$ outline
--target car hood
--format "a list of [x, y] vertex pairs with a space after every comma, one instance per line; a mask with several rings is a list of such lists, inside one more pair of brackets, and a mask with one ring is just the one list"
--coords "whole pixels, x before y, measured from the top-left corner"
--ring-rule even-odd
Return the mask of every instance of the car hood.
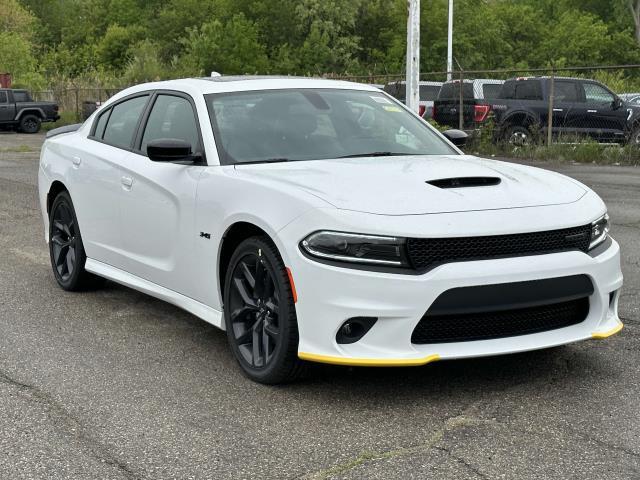
[[[560, 174], [532, 167], [462, 155], [435, 156], [375, 157], [245, 165], [236, 165], [236, 173], [246, 175], [275, 183], [276, 188], [294, 188], [301, 189], [329, 203], [339, 209], [386, 215], [412, 215], [483, 210], [518, 208], [569, 203], [577, 201], [586, 193], [586, 189], [577, 182]], [[476, 183], [473, 178], [488, 179], [480, 181], [494, 184], [483, 186], [464, 186], [468, 183]]]

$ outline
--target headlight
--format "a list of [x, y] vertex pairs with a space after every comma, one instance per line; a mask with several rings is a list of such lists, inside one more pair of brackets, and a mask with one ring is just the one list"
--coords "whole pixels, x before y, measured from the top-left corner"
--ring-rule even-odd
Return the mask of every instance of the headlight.
[[344, 262], [385, 266], [409, 267], [405, 253], [405, 239], [401, 238], [326, 231], [320, 231], [311, 234], [300, 243], [302, 250], [315, 258]]
[[609, 217], [607, 213], [604, 216], [597, 220], [592, 223], [591, 237], [591, 241], [589, 247], [590, 250], [605, 241], [608, 236], [609, 230]]

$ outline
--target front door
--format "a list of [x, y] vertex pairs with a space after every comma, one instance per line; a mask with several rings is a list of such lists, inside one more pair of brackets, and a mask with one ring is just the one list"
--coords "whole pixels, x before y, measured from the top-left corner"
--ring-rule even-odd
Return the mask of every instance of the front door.
[[196, 115], [190, 98], [178, 93], [164, 92], [154, 95], [152, 106], [143, 122], [134, 150], [127, 158], [123, 166], [122, 177], [123, 192], [121, 207], [123, 246], [126, 257], [125, 270], [144, 279], [186, 295], [191, 293], [190, 282], [193, 262], [197, 261], [192, 254], [194, 245], [199, 235], [195, 230], [195, 200], [198, 181], [204, 167], [200, 165], [187, 165], [151, 161], [146, 154], [146, 146], [150, 141], [164, 138], [179, 139], [191, 143], [193, 152], [202, 151], [202, 144]]
[[13, 103], [10, 103], [10, 99], [7, 91], [0, 90], [0, 122], [10, 122], [14, 120], [15, 116], [15, 108]]
[[589, 135], [597, 140], [605, 141], [608, 140], [623, 139], [626, 131], [626, 124], [629, 113], [622, 103], [616, 103], [617, 97], [602, 85], [592, 82], [583, 82], [586, 100]]

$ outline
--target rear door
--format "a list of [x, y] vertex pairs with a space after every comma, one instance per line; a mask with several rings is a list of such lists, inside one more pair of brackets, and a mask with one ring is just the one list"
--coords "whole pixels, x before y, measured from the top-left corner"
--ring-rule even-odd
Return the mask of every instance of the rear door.
[[71, 173], [73, 190], [71, 192], [83, 237], [84, 246], [88, 257], [119, 268], [123, 268], [121, 222], [119, 205], [122, 192], [121, 181], [123, 163], [130, 153], [140, 118], [150, 96], [146, 93], [133, 95], [118, 102], [101, 113], [95, 120], [88, 138], [80, 139], [69, 146], [69, 159], [72, 164]]
[[565, 140], [572, 141], [572, 136], [581, 135], [585, 134], [588, 130], [588, 124], [586, 106], [584, 99], [584, 91], [580, 82], [575, 80], [568, 80], [560, 79], [554, 81], [553, 122], [552, 129], [554, 133], [565, 137]]
[[15, 116], [15, 106], [10, 98], [9, 92], [6, 90], [0, 90], [0, 122], [10, 122], [14, 120]]
[[612, 140], [624, 138], [627, 120], [629, 113], [624, 106], [616, 104], [616, 97], [613, 93], [603, 86], [594, 82], [586, 81], [582, 82], [585, 94], [587, 119], [589, 131], [589, 135], [598, 140]]
[[192, 145], [192, 152], [202, 152], [203, 148], [198, 119], [193, 101], [187, 94], [170, 91], [160, 91], [155, 94], [143, 119], [134, 150], [127, 158], [122, 170], [122, 196], [121, 209], [123, 240], [123, 250], [126, 257], [126, 270], [141, 278], [189, 296], [193, 294], [190, 273], [196, 260], [192, 254], [199, 233], [195, 231], [195, 203], [197, 184], [204, 165], [185, 165], [167, 162], [154, 162], [149, 159], [146, 152], [148, 143], [153, 140], [166, 138], [183, 140]]

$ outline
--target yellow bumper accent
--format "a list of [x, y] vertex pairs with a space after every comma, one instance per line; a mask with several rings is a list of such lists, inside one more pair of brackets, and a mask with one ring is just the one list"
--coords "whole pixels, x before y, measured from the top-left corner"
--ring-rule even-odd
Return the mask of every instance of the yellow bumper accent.
[[308, 353], [303, 352], [299, 352], [298, 357], [303, 360], [314, 362], [338, 365], [355, 366], [388, 367], [399, 366], [420, 366], [440, 359], [440, 355], [434, 354], [425, 357], [405, 359], [381, 359], [359, 358], [355, 358], [331, 356]]
[[613, 328], [607, 331], [603, 332], [593, 332], [592, 334], [592, 338], [595, 339], [604, 339], [609, 337], [617, 333], [622, 330], [623, 326], [622, 322], [618, 321], [618, 324]]

